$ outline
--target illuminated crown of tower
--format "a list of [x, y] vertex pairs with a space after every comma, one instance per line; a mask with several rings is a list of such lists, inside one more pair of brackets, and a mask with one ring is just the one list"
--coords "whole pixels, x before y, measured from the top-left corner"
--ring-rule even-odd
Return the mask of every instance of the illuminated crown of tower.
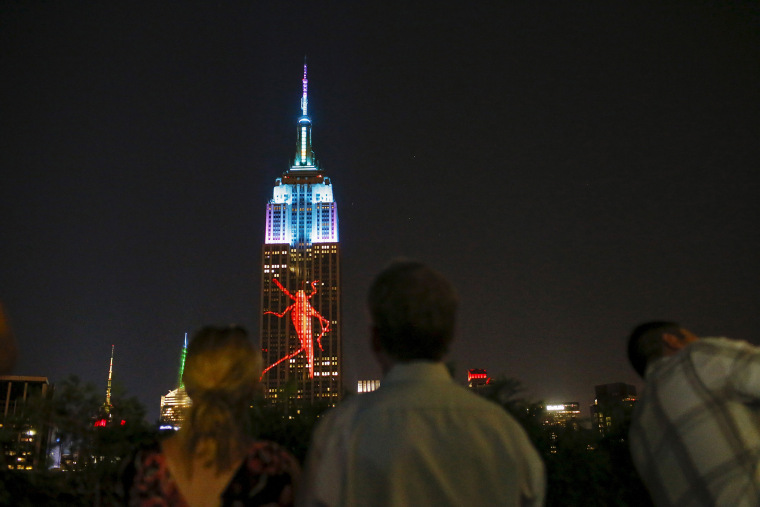
[[338, 218], [330, 178], [324, 175], [322, 169], [318, 168], [311, 141], [311, 121], [308, 115], [307, 68], [304, 64], [301, 105], [302, 113], [298, 121], [298, 141], [294, 164], [277, 179], [273, 191], [273, 196], [267, 207], [267, 219], [265, 237], [266, 244], [289, 244], [294, 247], [298, 246], [307, 247], [315, 243], [325, 243], [338, 242]]
[[308, 90], [307, 67], [306, 60], [304, 60], [304, 71], [302, 83], [302, 93], [301, 104], [302, 114], [298, 121], [298, 127], [296, 153], [293, 166], [293, 169], [304, 168], [314, 168], [316, 165], [316, 160], [312, 148], [311, 118], [308, 115]]

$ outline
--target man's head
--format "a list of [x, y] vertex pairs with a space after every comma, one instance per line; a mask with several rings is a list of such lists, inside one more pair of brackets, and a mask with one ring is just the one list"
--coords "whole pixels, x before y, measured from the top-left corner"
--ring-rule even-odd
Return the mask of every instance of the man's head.
[[699, 339], [693, 333], [680, 327], [677, 323], [665, 321], [654, 321], [641, 324], [634, 328], [628, 340], [628, 357], [631, 365], [643, 379], [648, 364], [658, 358], [674, 354], [690, 343]]
[[393, 361], [404, 362], [416, 360], [441, 360], [446, 353], [453, 338], [458, 298], [453, 287], [441, 274], [419, 262], [409, 261], [396, 261], [377, 276], [370, 289], [368, 299], [373, 329], [373, 342], [377, 351], [386, 353]]

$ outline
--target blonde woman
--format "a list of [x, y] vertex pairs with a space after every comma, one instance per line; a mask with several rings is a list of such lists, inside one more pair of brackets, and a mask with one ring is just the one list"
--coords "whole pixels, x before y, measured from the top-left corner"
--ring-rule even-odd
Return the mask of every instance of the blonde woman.
[[218, 506], [293, 505], [293, 484], [299, 472], [299, 465], [294, 457], [275, 443], [249, 439], [246, 430], [247, 415], [261, 371], [261, 357], [248, 340], [245, 330], [239, 327], [220, 328], [206, 327], [197, 333], [188, 347], [183, 379], [192, 404], [181, 429], [173, 436], [138, 451], [125, 469], [124, 486], [127, 504], [131, 506]]

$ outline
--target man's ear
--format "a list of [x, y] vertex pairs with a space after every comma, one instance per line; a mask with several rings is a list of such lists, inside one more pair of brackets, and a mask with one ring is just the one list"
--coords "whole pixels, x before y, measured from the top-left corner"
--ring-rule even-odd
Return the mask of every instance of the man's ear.
[[666, 332], [662, 334], [662, 339], [666, 347], [666, 351], [669, 350], [673, 352], [673, 353], [683, 348], [687, 345], [681, 337], [675, 334]]

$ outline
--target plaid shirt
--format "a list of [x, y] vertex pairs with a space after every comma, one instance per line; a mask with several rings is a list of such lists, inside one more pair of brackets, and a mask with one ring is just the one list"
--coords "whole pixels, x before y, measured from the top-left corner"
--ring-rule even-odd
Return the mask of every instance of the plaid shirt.
[[760, 349], [744, 342], [720, 338], [705, 338], [689, 345], [673, 356], [660, 359], [649, 365], [646, 372], [646, 387], [634, 411], [630, 434], [631, 453], [635, 464], [655, 503], [664, 506], [716, 505], [723, 506], [760, 506], [760, 472], [757, 467], [760, 457]]

